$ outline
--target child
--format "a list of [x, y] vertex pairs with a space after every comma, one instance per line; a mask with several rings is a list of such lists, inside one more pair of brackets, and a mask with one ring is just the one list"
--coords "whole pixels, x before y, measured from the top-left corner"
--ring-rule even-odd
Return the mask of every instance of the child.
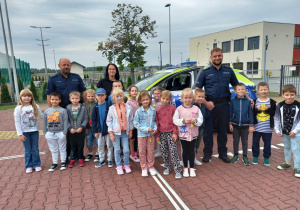
[[[182, 148], [182, 156], [184, 168], [183, 173], [183, 177], [196, 177], [194, 166], [195, 154], [195, 148], [198, 134], [199, 130], [198, 128], [203, 122], [203, 118], [200, 109], [196, 106], [192, 105], [193, 99], [194, 98], [192, 89], [186, 87], [182, 92], [181, 97], [183, 104], [177, 108], [173, 117], [173, 123], [179, 127], [179, 138], [181, 142]], [[190, 165], [190, 175], [188, 168], [188, 160]]]
[[105, 165], [105, 143], [107, 146], [107, 151], [108, 167], [112, 167], [114, 166], [113, 161], [113, 144], [109, 137], [108, 132], [108, 128], [106, 122], [109, 106], [108, 102], [105, 101], [106, 97], [106, 91], [102, 88], [98, 88], [96, 92], [96, 98], [98, 102], [93, 108], [92, 123], [93, 131], [94, 132], [98, 142], [98, 152], [100, 157], [98, 162], [95, 166], [95, 168], [98, 168], [104, 165]]
[[42, 170], [38, 147], [39, 135], [38, 128], [39, 130], [39, 117], [43, 118], [43, 115], [38, 105], [35, 103], [33, 95], [30, 90], [25, 89], [20, 92], [18, 105], [14, 111], [15, 125], [18, 136], [20, 141], [22, 141], [25, 149], [25, 163], [26, 173], [31, 173], [34, 168], [38, 172]]
[[285, 162], [276, 167], [282, 170], [291, 168], [291, 149], [293, 153], [294, 163], [294, 173], [295, 177], [300, 177], [300, 147], [299, 149], [300, 143], [300, 113], [299, 111], [300, 107], [300, 103], [295, 100], [296, 94], [296, 89], [294, 85], [290, 84], [283, 87], [282, 93], [284, 100], [277, 105], [275, 115], [275, 130], [276, 134], [282, 138], [284, 144], [284, 148]]
[[[203, 123], [200, 127], [199, 125], [199, 134], [197, 138], [196, 147], [196, 154], [200, 146], [201, 140], [203, 136], [204, 128], [204, 123], [206, 116], [206, 108], [203, 102], [205, 99], [205, 91], [202, 89], [196, 89], [194, 93], [194, 96], [195, 102], [193, 102], [193, 105], [197, 106], [200, 110], [204, 119], [203, 118]], [[202, 163], [198, 160], [196, 159], [196, 155], [195, 157], [195, 165], [202, 165]]]
[[117, 167], [117, 174], [120, 175], [124, 174], [123, 168], [122, 166], [120, 153], [121, 149], [121, 144], [123, 148], [123, 154], [124, 168], [126, 173], [130, 173], [131, 171], [129, 163], [129, 143], [128, 139], [132, 138], [133, 120], [133, 114], [130, 106], [127, 105], [123, 102], [124, 94], [123, 90], [119, 88], [112, 89], [112, 99], [115, 105], [110, 106], [109, 109], [106, 121], [108, 127], [108, 131], [112, 142], [114, 147], [114, 154]]
[[165, 169], [163, 173], [168, 176], [171, 171], [171, 167], [169, 159], [169, 146], [171, 153], [171, 158], [176, 175], [175, 176], [176, 180], [181, 178], [181, 168], [177, 150], [177, 144], [176, 142], [178, 138], [178, 127], [173, 124], [173, 118], [176, 108], [175, 106], [168, 104], [172, 99], [172, 95], [170, 91], [164, 90], [161, 94], [160, 100], [162, 104], [162, 106], [158, 108], [156, 112], [157, 132], [155, 135], [157, 143], [161, 143], [162, 157], [163, 155]]
[[61, 166], [60, 170], [66, 170], [66, 161], [65, 163], [66, 157], [66, 137], [68, 129], [68, 116], [66, 110], [59, 106], [59, 104], [61, 101], [61, 95], [55, 91], [50, 94], [50, 99], [51, 107], [45, 110], [44, 115], [43, 126], [43, 130], [46, 139], [48, 143], [49, 148], [52, 154], [52, 159], [53, 163], [48, 171], [53, 172], [58, 168], [58, 151], [60, 152]]
[[[87, 123], [86, 130], [87, 128], [86, 140], [86, 144], [89, 153], [85, 159], [86, 162], [89, 162], [93, 156], [93, 148], [95, 144], [95, 149], [96, 153], [95, 155], [94, 162], [99, 162], [98, 143], [98, 141], [95, 136], [93, 130], [92, 132], [92, 127], [90, 123]], [[95, 90], [91, 89], [89, 89], [86, 91], [87, 97], [87, 102], [84, 103], [85, 108], [87, 109], [88, 117], [89, 122], [93, 121], [92, 120], [93, 107], [98, 103], [95, 100]]]
[[144, 177], [148, 176], [148, 169], [152, 176], [156, 175], [156, 171], [153, 167], [154, 163], [154, 147], [155, 139], [154, 135], [157, 129], [156, 120], [155, 118], [156, 114], [156, 110], [151, 105], [151, 97], [147, 91], [143, 89], [140, 93], [138, 100], [140, 106], [137, 110], [134, 119], [134, 127], [137, 128], [138, 134], [138, 144], [140, 159], [140, 163], [142, 171], [142, 176]]
[[[129, 96], [131, 97], [127, 100], [126, 104], [130, 106], [132, 106], [131, 107], [133, 114], [133, 118], [134, 118], [136, 110], [139, 108], [139, 104], [136, 98], [138, 93], [138, 89], [136, 86], [132, 85], [128, 88]], [[140, 161], [137, 155], [138, 146], [137, 145], [137, 130], [138, 129], [134, 128], [132, 133], [132, 137], [130, 140], [130, 159], [135, 162], [140, 162]]]
[[232, 163], [236, 163], [239, 159], [238, 155], [239, 143], [241, 137], [243, 152], [243, 159], [244, 165], [249, 166], [250, 163], [247, 157], [248, 147], [248, 136], [249, 132], [254, 132], [253, 121], [253, 112], [250, 106], [251, 102], [246, 96], [246, 86], [242, 83], [238, 83], [235, 87], [235, 92], [237, 95], [235, 98], [231, 99], [230, 106], [230, 118], [229, 123], [230, 131], [233, 132], [233, 139], [234, 155], [231, 161]]
[[71, 160], [68, 166], [69, 168], [73, 168], [76, 162], [74, 155], [74, 153], [76, 153], [79, 160], [79, 166], [81, 167], [85, 166], [83, 152], [84, 146], [84, 142], [85, 128], [88, 122], [88, 114], [86, 109], [83, 105], [79, 103], [80, 99], [80, 93], [77, 91], [72, 91], [69, 95], [69, 100], [70, 100], [72, 104], [69, 104], [66, 108], [68, 114], [70, 135], [69, 136], [71, 144]]
[[259, 82], [257, 90], [259, 94], [259, 98], [254, 101], [255, 105], [253, 110], [254, 116], [254, 127], [255, 131], [253, 134], [252, 152], [253, 156], [252, 164], [258, 164], [258, 157], [260, 153], [260, 138], [262, 137], [264, 144], [263, 157], [264, 155], [264, 165], [270, 166], [270, 162], [269, 159], [271, 155], [271, 144], [272, 134], [274, 126], [274, 117], [276, 109], [276, 101], [268, 97], [269, 87], [268, 83], [264, 82]]
[[[161, 94], [164, 89], [162, 87], [158, 86], [155, 89], [154, 87], [153, 94], [154, 98], [151, 103], [151, 105], [157, 110], [160, 106], [161, 108], [162, 102], [161, 104], [160, 98]], [[156, 149], [154, 155], [156, 157], [160, 157], [162, 154], [160, 146], [161, 145], [156, 142]]]
[[[122, 90], [123, 90], [123, 86], [121, 82], [117, 80], [113, 82], [112, 86], [112, 90], [116, 88], [118, 88]], [[108, 102], [110, 106], [114, 104], [112, 99], [112, 95], [111, 94], [108, 98]], [[127, 101], [127, 97], [123, 96], [125, 97], [123, 99], [126, 104]]]

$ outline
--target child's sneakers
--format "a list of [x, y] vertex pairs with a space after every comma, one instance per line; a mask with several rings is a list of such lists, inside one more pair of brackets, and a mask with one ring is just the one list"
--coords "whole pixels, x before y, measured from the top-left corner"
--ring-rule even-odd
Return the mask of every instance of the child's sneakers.
[[234, 155], [232, 159], [231, 160], [232, 163], [237, 163], [237, 162], [239, 159], [238, 155]]
[[117, 174], [119, 175], [123, 175], [124, 174], [123, 167], [121, 166], [117, 166], [116, 171], [117, 169]]
[[250, 163], [247, 157], [245, 156], [244, 155], [242, 160], [244, 163], [244, 165], [249, 166], [250, 164]]
[[99, 160], [98, 162], [95, 166], [95, 168], [99, 168], [107, 163], [104, 162], [106, 161], [104, 160], [100, 162]]
[[195, 158], [194, 162], [195, 164], [196, 165], [201, 166], [202, 164], [200, 161]]
[[277, 165], [277, 169], [284, 170], [292, 168], [291, 167], [291, 165], [286, 163], [284, 163], [280, 164], [278, 167]]
[[93, 155], [92, 154], [88, 154], [85, 159], [86, 162], [88, 162], [92, 159]]
[[130, 159], [134, 162], [140, 162], [140, 161], [136, 154], [134, 156], [130, 155]]
[[108, 167], [110, 168], [114, 166], [113, 161], [108, 161]]
[[68, 166], [69, 168], [73, 168], [76, 163], [76, 160], [71, 160]]
[[150, 168], [149, 171], [152, 176], [155, 176], [157, 174], [155, 169], [154, 168]]
[[52, 165], [48, 170], [49, 172], [53, 172], [54, 171], [58, 168], [58, 164], [52, 164]]
[[264, 165], [266, 166], [270, 166], [270, 162], [269, 158], [264, 158]]
[[258, 157], [253, 157], [252, 163], [255, 165], [259, 164], [258, 163]]
[[175, 177], [175, 179], [181, 179], [182, 177], [181, 173], [180, 172], [176, 172]]
[[196, 175], [195, 170], [197, 169], [191, 168], [190, 169], [190, 177], [196, 177]]
[[296, 177], [300, 178], [300, 168], [296, 169], [294, 169], [294, 173], [295, 177]]
[[41, 170], [43, 169], [39, 166], [40, 167], [36, 167], [35, 170], [37, 172], [43, 171]]
[[183, 173], [183, 177], [189, 177], [189, 173], [188, 168], [184, 168]]
[[94, 160], [94, 162], [99, 162], [99, 156], [100, 155], [96, 154]]
[[169, 175], [170, 174], [170, 170], [169, 169], [165, 169], [163, 173], [165, 175]]
[[142, 177], [147, 177], [148, 175], [148, 170], [146, 169], [144, 170], [142, 170]]
[[34, 169], [30, 168], [26, 168], [26, 173], [32, 173], [32, 170]]
[[84, 159], [79, 159], [79, 165], [80, 167], [84, 167], [85, 165]]
[[61, 170], [66, 170], [67, 166], [65, 162], [61, 163], [60, 171]]
[[131, 173], [131, 169], [129, 165], [124, 165], [124, 169], [126, 173]]

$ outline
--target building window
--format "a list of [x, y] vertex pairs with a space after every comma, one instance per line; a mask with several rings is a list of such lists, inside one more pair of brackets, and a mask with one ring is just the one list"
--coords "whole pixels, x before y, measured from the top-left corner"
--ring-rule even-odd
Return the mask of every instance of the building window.
[[226, 41], [228, 42], [222, 42], [222, 52], [225, 53], [230, 52], [230, 47], [231, 41]]
[[259, 49], [259, 38], [261, 37], [257, 36], [256, 37], [252, 37], [248, 38], [248, 50]]
[[243, 63], [241, 62], [235, 62], [237, 63], [233, 63], [233, 68], [236, 69], [243, 70]]
[[216, 48], [217, 48], [217, 43], [213, 43], [213, 49]]
[[253, 65], [253, 74], [258, 74], [258, 62], [247, 62], [247, 74], [252, 74], [252, 63]]
[[230, 63], [222, 63], [223, 66], [230, 67]]
[[294, 48], [300, 48], [300, 37], [294, 37]]
[[234, 40], [234, 51], [243, 51], [244, 49], [244, 39], [240, 39], [238, 40]]

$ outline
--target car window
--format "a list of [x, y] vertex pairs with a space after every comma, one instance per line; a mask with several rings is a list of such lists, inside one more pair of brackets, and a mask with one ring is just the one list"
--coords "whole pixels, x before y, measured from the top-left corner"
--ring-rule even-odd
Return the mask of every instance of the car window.
[[162, 78], [164, 76], [170, 73], [171, 72], [164, 72], [160, 73], [157, 73], [148, 78], [137, 83], [136, 82], [136, 86], [137, 86], [139, 91], [144, 90], [150, 85], [157, 81], [157, 80]]

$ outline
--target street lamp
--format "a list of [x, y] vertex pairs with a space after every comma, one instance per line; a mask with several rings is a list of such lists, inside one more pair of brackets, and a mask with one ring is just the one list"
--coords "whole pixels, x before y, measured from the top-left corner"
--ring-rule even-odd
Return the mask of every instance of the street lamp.
[[165, 7], [169, 7], [169, 63], [171, 66], [171, 21], [170, 12], [170, 8], [171, 4], [169, 3], [165, 5]]
[[252, 66], [252, 81], [253, 79], [253, 72], [254, 58], [254, 50], [256, 42], [253, 42], [253, 53]]
[[161, 48], [161, 44], [164, 42], [160, 41], [159, 43], [160, 47], [160, 68], [162, 71], [162, 57]]
[[55, 50], [53, 50], [54, 58], [55, 68], [54, 68], [56, 71], [56, 61], [55, 54]]
[[45, 47], [44, 42], [44, 41], [48, 41], [50, 39], [44, 40], [43, 37], [42, 32], [42, 28], [47, 28], [45, 29], [50, 28], [52, 27], [43, 27], [31, 26], [29, 27], [35, 28], [39, 28], [41, 33], [41, 40], [36, 39], [39, 41], [42, 41], [43, 54], [44, 58], [45, 72], [47, 82], [48, 80], [48, 75], [47, 68], [46, 59], [44, 45]]

